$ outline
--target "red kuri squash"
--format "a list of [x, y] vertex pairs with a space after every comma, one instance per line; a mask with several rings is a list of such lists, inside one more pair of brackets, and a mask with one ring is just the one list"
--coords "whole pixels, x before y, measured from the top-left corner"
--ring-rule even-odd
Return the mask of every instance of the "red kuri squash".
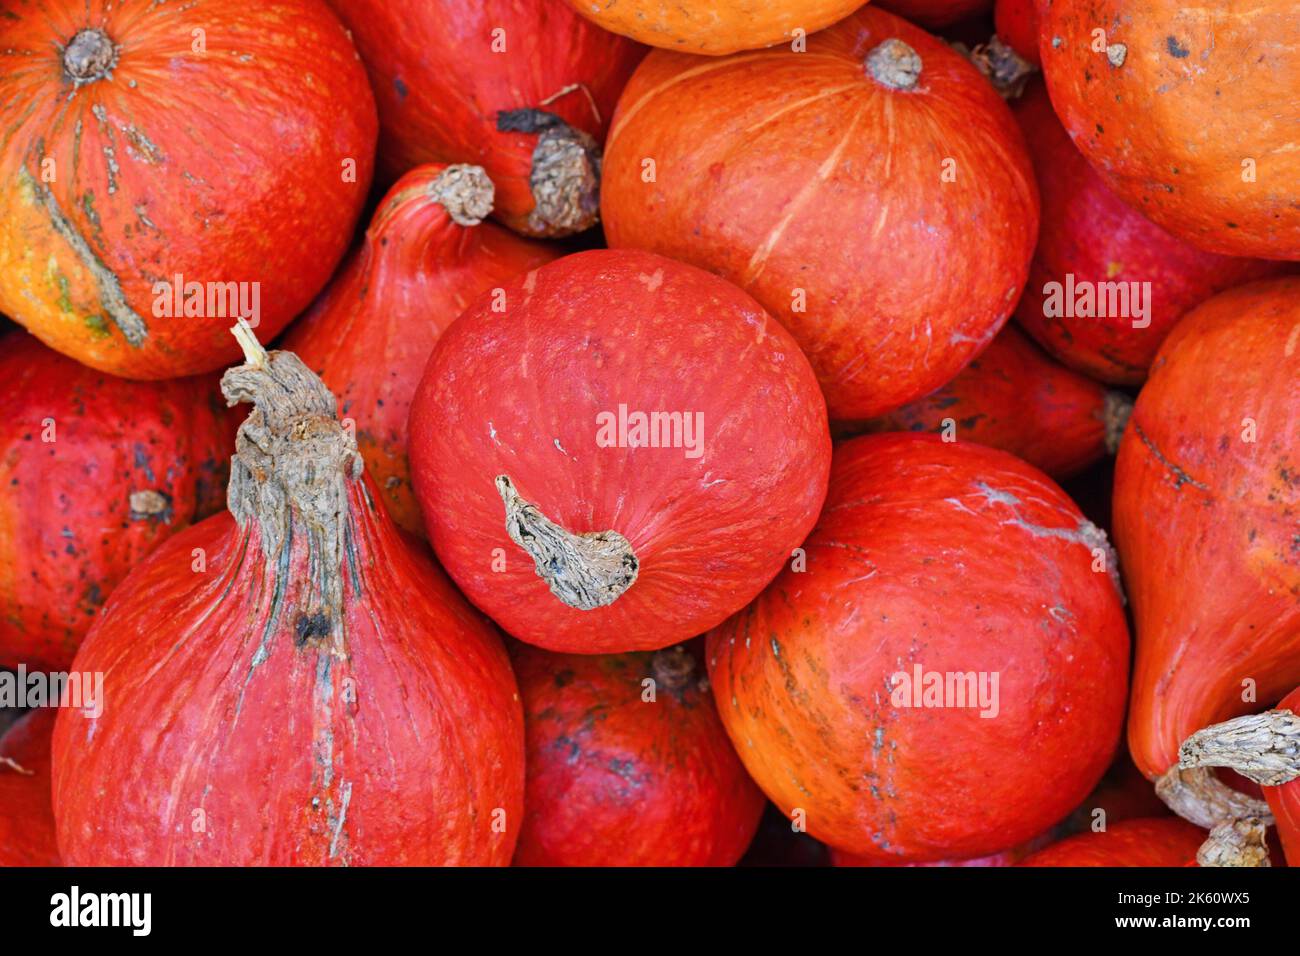
[[813, 525], [824, 498], [831, 450], [825, 408], [809, 365], [790, 336], [744, 293], [708, 272], [644, 252], [598, 250], [571, 255], [527, 274], [471, 305], [437, 343], [412, 406], [409, 444], [413, 481], [432, 543], [443, 565], [470, 598], [515, 637], [554, 650], [592, 654], [652, 650], [690, 639], [744, 606], [770, 581]]
[[1005, 104], [972, 65], [938, 39], [892, 15], [868, 6], [808, 40], [807, 53], [775, 50], [704, 62], [688, 55], [656, 51], [647, 56], [623, 94], [607, 146], [602, 211], [610, 246], [643, 248], [708, 268], [746, 289], [793, 333], [817, 371], [834, 420], [868, 419], [923, 396], [950, 380], [992, 339], [1013, 308], [1026, 277], [1037, 228], [1038, 200], [1027, 152]]
[[21, 330], [0, 339], [0, 516], [0, 667], [65, 670], [107, 596], [132, 567], [170, 535], [222, 509], [231, 448], [225, 414], [214, 377], [134, 383], [88, 368], [49, 349]]
[[362, 66], [341, 24], [319, 0], [192, 0], [184, 4], [126, 4], [103, 0], [36, 0], [8, 6], [0, 22], [0, 308], [54, 348], [96, 368], [132, 378], [160, 379], [213, 370], [240, 354], [226, 331], [237, 313], [272, 337], [312, 300], [346, 250], [369, 186], [377, 128], [375, 109]]
[[1300, 509], [1300, 388], [1300, 278], [1284, 278], [1240, 287], [1218, 295], [1190, 312], [1168, 337], [1139, 396], [1118, 455], [1114, 489], [1114, 530], [1135, 615], [1136, 653], [1128, 731], [1130, 749], [1136, 765], [1149, 778], [1160, 777], [1176, 765], [1182, 741], [1208, 725], [1276, 701], [1300, 683], [1300, 556], [1295, 515]]
[[1296, 150], [1295, 92], [1300, 86], [1300, 6], [1292, 0], [1261, 0], [1248, 4], [1189, 5], [1183, 0], [1055, 0], [1041, 7], [1040, 51], [1051, 100], [1075, 144], [1121, 197], [1158, 225], [1207, 251], [1230, 255], [1300, 260], [1300, 150]]
[[1123, 716], [1129, 644], [1114, 564], [1103, 532], [1085, 520], [1071, 500], [1042, 473], [1003, 452], [969, 443], [954, 446], [930, 435], [888, 434], [854, 439], [837, 447], [822, 521], [805, 543], [806, 569], [786, 569], [753, 604], [708, 635], [709, 672], [723, 722], [753, 778], [787, 814], [803, 809], [809, 833], [834, 847], [883, 862], [923, 862], [984, 856], [1029, 840], [1059, 821], [1088, 794], [1111, 760]]
[[1206, 832], [1193, 824], [1175, 817], [1129, 819], [1114, 823], [1101, 831], [1090, 831], [1067, 838], [1033, 854], [1017, 865], [1028, 867], [1183, 867], [1194, 861], [1199, 848], [1206, 837]]
[[1028, 282], [1015, 312], [1018, 322], [1061, 361], [1099, 380], [1119, 384], [1137, 384], [1143, 380], [1162, 341], [1186, 311], [1225, 288], [1282, 273], [1289, 264], [1206, 253], [1164, 231], [1116, 196], [1069, 139], [1056, 116], [1043, 85], [1035, 79], [1012, 105], [1034, 162], [1043, 211], [1041, 227]]
[[1013, 327], [1005, 327], [988, 347], [949, 383], [924, 398], [864, 424], [863, 431], [935, 431], [950, 441], [972, 441], [1010, 452], [1059, 480], [1073, 475], [1116, 450], [1133, 402], [1126, 394], [1108, 389], [1056, 363]]
[[1038, 0], [996, 0], [994, 8], [994, 20], [997, 37], [1025, 61], [1035, 66], [1041, 65], [1039, 46], [1040, 23], [1037, 8]]
[[946, 27], [967, 19], [982, 16], [992, 8], [992, 0], [875, 0], [876, 6], [930, 29]]
[[607, 30], [655, 46], [691, 54], [720, 55], [787, 42], [793, 42], [842, 18], [867, 0], [711, 0], [706, 4], [665, 3], [660, 0], [568, 0], [574, 9]]
[[646, 653], [611, 655], [557, 655], [518, 643], [511, 650], [525, 712], [527, 776], [524, 819], [515, 858], [516, 865], [569, 866], [729, 866], [737, 863], [752, 839], [767, 801], [741, 765], [719, 720], [704, 672], [692, 652], [682, 646]]
[[516, 230], [536, 237], [565, 235], [589, 228], [598, 218], [602, 141], [618, 95], [644, 51], [639, 45], [602, 31], [575, 14], [564, 0], [329, 0], [351, 30], [367, 66], [379, 108], [381, 173], [388, 182], [422, 163], [473, 163], [483, 167], [497, 188], [495, 215]]
[[517, 274], [556, 258], [560, 251], [542, 243], [525, 240], [494, 224], [481, 222], [492, 209], [493, 185], [479, 166], [429, 164], [405, 174], [383, 200], [360, 246], [306, 316], [291, 327], [281, 344], [317, 373], [340, 401], [341, 417], [355, 419], [358, 447], [393, 519], [406, 530], [422, 533], [422, 524], [411, 487], [406, 452], [407, 421], [411, 399], [435, 341], [471, 300]]
[[0, 736], [0, 867], [60, 865], [50, 798], [50, 745], [57, 712], [50, 707], [29, 711]]
[[227, 398], [257, 404], [241, 429], [229, 494], [231, 509], [178, 535], [140, 564], [116, 590], [76, 658], [76, 669], [103, 672], [106, 706], [97, 720], [64, 710], [55, 731], [53, 788], [60, 849], [69, 865], [171, 865], [508, 864], [523, 814], [523, 728], [518, 693], [504, 649], [490, 626], [467, 605], [424, 553], [404, 540], [378, 503], [350, 433], [335, 420], [336, 400], [291, 352], [266, 353], [241, 329], [249, 360], [222, 378]]

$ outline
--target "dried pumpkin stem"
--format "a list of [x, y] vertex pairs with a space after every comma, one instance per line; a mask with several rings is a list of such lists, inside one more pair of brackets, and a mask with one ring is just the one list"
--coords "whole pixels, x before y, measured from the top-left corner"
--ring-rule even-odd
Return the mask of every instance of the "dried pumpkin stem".
[[505, 506], [507, 531], [511, 539], [534, 559], [536, 572], [548, 585], [553, 595], [567, 605], [583, 611], [609, 605], [631, 587], [638, 575], [639, 563], [630, 543], [622, 534], [613, 530], [575, 534], [548, 519], [536, 506], [520, 497], [508, 475], [496, 477], [495, 484]]
[[1272, 824], [1272, 816], [1265, 802], [1242, 793], [1224, 783], [1208, 768], [1183, 769], [1176, 766], [1157, 780], [1155, 786], [1156, 793], [1167, 806], [1181, 817], [1206, 829], [1211, 829], [1221, 823], [1240, 819], [1259, 819], [1267, 824]]
[[662, 649], [654, 653], [651, 660], [651, 671], [657, 685], [673, 691], [680, 690], [689, 685], [695, 673], [696, 663], [692, 655], [685, 647], [679, 645], [674, 647]]
[[874, 48], [868, 55], [865, 62], [866, 71], [874, 80], [891, 89], [901, 91], [909, 91], [917, 86], [922, 70], [922, 59], [908, 43], [896, 38], [886, 40]]
[[1209, 837], [1198, 850], [1196, 860], [1201, 867], [1271, 867], [1266, 842], [1266, 826], [1260, 819], [1245, 819], [1223, 822], [1212, 828]]
[[995, 35], [985, 44], [980, 44], [967, 51], [958, 44], [954, 44], [989, 81], [1003, 99], [1014, 99], [1021, 94], [1029, 78], [1038, 68], [1023, 58], [1010, 46]]
[[587, 133], [571, 126], [555, 114], [532, 108], [499, 111], [497, 118], [498, 131], [537, 134], [538, 138], [531, 159], [530, 186], [535, 205], [528, 218], [528, 229], [531, 235], [551, 237], [565, 236], [586, 230], [598, 221], [602, 155], [598, 143]]
[[1116, 390], [1109, 390], [1105, 393], [1101, 415], [1104, 431], [1104, 444], [1108, 453], [1112, 455], [1117, 454], [1123, 434], [1134, 409], [1134, 403], [1131, 397], [1124, 393]]
[[461, 226], [468, 227], [477, 225], [492, 212], [495, 190], [493, 183], [481, 167], [467, 164], [456, 164], [449, 166], [429, 184], [429, 196], [444, 207], [451, 220]]
[[62, 64], [66, 76], [77, 87], [99, 80], [109, 75], [117, 63], [119, 52], [118, 48], [102, 29], [88, 28], [77, 32], [63, 50]]

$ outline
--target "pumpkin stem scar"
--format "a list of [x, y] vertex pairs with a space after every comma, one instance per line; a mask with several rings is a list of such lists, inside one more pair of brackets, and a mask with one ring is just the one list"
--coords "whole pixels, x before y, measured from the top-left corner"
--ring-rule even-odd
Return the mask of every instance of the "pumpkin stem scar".
[[582, 231], [595, 224], [599, 217], [599, 192], [602, 158], [600, 147], [592, 137], [582, 130], [573, 128], [556, 115], [541, 110], [526, 108], [497, 112], [498, 131], [539, 134], [531, 159], [530, 186], [536, 208], [529, 214], [528, 225], [535, 235], [562, 236]]
[[98, 286], [100, 303], [130, 345], [138, 347], [144, 344], [148, 331], [145, 321], [127, 302], [118, 278], [96, 254], [63, 213], [49, 188], [35, 179], [23, 164], [18, 165], [18, 177], [23, 186], [29, 189], [39, 198], [54, 229], [69, 245], [77, 257], [94, 278]]
[[481, 167], [464, 164], [449, 165], [428, 187], [429, 196], [443, 206], [451, 220], [458, 225], [468, 227], [478, 225], [493, 209], [494, 185]]
[[874, 48], [868, 55], [865, 62], [866, 70], [873, 79], [890, 89], [904, 91], [912, 90], [916, 87], [922, 71], [922, 59], [908, 43], [896, 38], [886, 40]]
[[671, 691], [678, 691], [689, 685], [694, 675], [696, 667], [694, 658], [683, 645], [662, 649], [654, 653], [651, 660], [651, 672], [658, 685]]
[[119, 49], [101, 29], [80, 29], [63, 49], [63, 64], [66, 75], [77, 88], [108, 76], [117, 64]]
[[590, 610], [611, 604], [633, 585], [638, 576], [639, 562], [629, 542], [622, 534], [613, 530], [575, 534], [548, 519], [538, 508], [520, 497], [508, 475], [500, 475], [494, 481], [504, 504], [506, 515], [506, 528], [511, 540], [534, 559], [536, 572], [548, 585], [553, 595], [565, 604], [580, 610]]
[[1116, 390], [1108, 390], [1104, 397], [1101, 415], [1104, 431], [1104, 444], [1108, 453], [1112, 455], [1117, 453], [1124, 432], [1134, 408], [1134, 401], [1126, 394]]

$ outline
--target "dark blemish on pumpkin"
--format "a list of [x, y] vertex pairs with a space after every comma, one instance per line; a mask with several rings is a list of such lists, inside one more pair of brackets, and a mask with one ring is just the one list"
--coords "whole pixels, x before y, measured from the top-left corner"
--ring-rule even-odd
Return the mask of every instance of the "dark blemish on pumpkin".
[[1238, 228], [1238, 224], [1228, 221], [1224, 224], [1229, 228], [1235, 229]]
[[578, 743], [566, 735], [561, 735], [555, 739], [553, 746], [554, 750], [567, 751], [566, 761], [569, 763], [576, 763], [581, 753], [581, 749]]
[[563, 688], [569, 685], [573, 680], [575, 675], [573, 671], [567, 669], [554, 674], [554, 683], [557, 688]]
[[1218, 448], [1219, 452], [1224, 453], [1228, 451], [1230, 446], [1230, 438], [1226, 435], [1222, 435], [1218, 443]]
[[1097, 123], [1095, 126], [1096, 131], [1098, 135], [1104, 134], [1104, 129], [1101, 123]]
[[328, 614], [321, 612], [309, 615], [305, 614], [299, 616], [295, 624], [295, 647], [302, 648], [313, 638], [324, 638], [329, 636], [331, 631], [331, 620]]
[[[381, 247], [386, 247], [389, 241], [387, 236], [382, 236], [380, 240]], [[362, 294], [364, 295], [364, 289]]]
[[156, 478], [149, 463], [147, 451], [143, 445], [139, 443], [135, 443], [133, 447], [134, 466], [143, 470], [146, 477], [150, 482], [155, 482]]
[[403, 99], [408, 95], [409, 90], [400, 77], [394, 77], [394, 87], [398, 96]]
[[1167, 49], [1170, 55], [1176, 58], [1186, 58], [1189, 54], [1189, 50], [1181, 46], [1175, 37], [1171, 35], [1166, 38]]
[[934, 407], [939, 410], [946, 409], [956, 404], [960, 400], [955, 396], [948, 396], [938, 400], [934, 403]]

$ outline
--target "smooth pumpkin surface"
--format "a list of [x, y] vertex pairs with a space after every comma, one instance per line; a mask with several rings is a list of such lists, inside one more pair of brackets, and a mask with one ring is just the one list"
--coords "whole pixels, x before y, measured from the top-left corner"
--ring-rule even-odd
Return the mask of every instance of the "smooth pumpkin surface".
[[996, 35], [1022, 58], [1035, 66], [1040, 65], [1039, 42], [1040, 25], [1037, 10], [1037, 0], [996, 0], [994, 8], [994, 19]]
[[1259, 703], [1276, 701], [1300, 683], [1300, 554], [1296, 546], [1296, 513], [1300, 505], [1300, 442], [1295, 431], [1300, 405], [1300, 278], [1285, 278], [1247, 285], [1218, 295], [1190, 312], [1168, 337], [1139, 396], [1118, 454], [1113, 499], [1114, 529], [1136, 624], [1136, 653], [1128, 731], [1129, 746], [1137, 767], [1150, 779], [1161, 775], [1178, 761], [1178, 747], [1192, 732], [1259, 707], [1243, 700], [1244, 681], [1251, 680]]
[[1038, 196], [1021, 136], [1000, 97], [970, 63], [940, 41], [896, 16], [868, 6], [809, 39], [806, 53], [777, 49], [708, 61], [658, 50], [648, 55], [626, 88], [607, 144], [601, 209], [610, 246], [645, 249], [708, 268], [747, 290], [792, 333], [817, 371], [833, 420], [871, 418], [925, 395], [949, 381], [992, 339], [1012, 310], [1024, 284], [1038, 226]]
[[1128, 819], [1112, 824], [1103, 831], [1091, 831], [1070, 837], [1031, 855], [1017, 865], [1028, 867], [1182, 867], [1192, 863], [1207, 834], [1197, 826], [1174, 817]]
[[868, 0], [712, 0], [707, 4], [665, 3], [660, 0], [568, 0], [574, 9], [604, 29], [649, 45], [691, 54], [722, 55], [794, 40], [799, 29], [805, 36], [836, 22]]
[[[741, 608], [772, 579], [816, 521], [829, 471], [830, 441], [824, 404], [810, 368], [789, 334], [742, 291], [703, 270], [644, 252], [600, 250], [570, 255], [506, 283], [501, 294], [480, 297], [438, 340], [412, 406], [408, 446], [415, 489], [438, 559], [469, 598], [513, 636], [551, 650], [592, 654], [654, 649], [689, 640]], [[660, 415], [658, 426], [637, 431], [631, 416]], [[589, 562], [573, 556], [600, 546]]]
[[1300, 87], [1300, 7], [1291, 0], [1262, 0], [1246, 5], [1224, 4], [1189, 5], [1179, 0], [1055, 0], [1041, 8], [1040, 55], [1053, 106], [1077, 146], [1122, 199], [1159, 226], [1207, 251], [1230, 255], [1300, 260], [1300, 152], [1295, 149], [1300, 123], [1294, 105], [1295, 90]]
[[340, 400], [340, 417], [355, 421], [358, 447], [392, 517], [405, 531], [424, 532], [411, 484], [406, 451], [407, 421], [412, 397], [436, 339], [474, 298], [522, 272], [560, 256], [560, 249], [523, 239], [483, 218], [492, 207], [493, 186], [479, 167], [426, 164], [404, 175], [385, 196], [360, 245], [312, 308], [286, 333], [281, 346], [299, 356]]
[[0, 866], [60, 866], [56, 841], [50, 794], [50, 744], [57, 711], [51, 707], [28, 711], [0, 735]]
[[1167, 334], [1189, 309], [1224, 289], [1292, 269], [1289, 264], [1207, 253], [1163, 230], [1117, 196], [1073, 144], [1057, 118], [1042, 82], [1034, 79], [1012, 105], [1033, 159], [1043, 210], [1042, 222], [1028, 282], [1014, 314], [1020, 325], [1061, 361], [1099, 380], [1116, 384], [1140, 384]]
[[228, 331], [234, 314], [244, 309], [267, 339], [281, 330], [320, 290], [345, 252], [369, 187], [377, 129], [375, 109], [363, 68], [343, 27], [320, 0], [196, 0], [183, 4], [114, 3], [109, 0], [18, 0], [0, 18], [0, 308], [55, 349], [95, 368], [129, 378], [160, 379], [214, 370], [240, 354]]
[[[805, 542], [806, 569], [787, 568], [754, 603], [708, 635], [709, 674], [722, 720], [752, 777], [787, 815], [802, 809], [811, 835], [841, 850], [882, 862], [916, 863], [984, 856], [1027, 841], [1057, 823], [1088, 794], [1109, 764], [1122, 724], [1129, 648], [1124, 614], [1104, 536], [1044, 474], [1005, 453], [971, 443], [949, 444], [932, 435], [888, 434], [853, 439], [836, 447], [827, 501], [819, 524]], [[940, 706], [917, 706], [896, 675], [913, 675], [919, 666], [925, 675], [971, 674], [985, 688], [984, 703], [944, 696]]]
[[0, 337], [0, 514], [0, 667], [65, 670], [108, 595], [131, 568], [171, 535], [222, 509], [232, 446], [224, 406], [213, 376], [158, 382], [133, 382], [88, 368], [44, 346], [33, 336], [16, 330]]
[[554, 654], [517, 643], [510, 649], [525, 711], [527, 776], [524, 819], [514, 864], [529, 866], [732, 866], [746, 852], [767, 802], [738, 759], [716, 713], [703, 665], [683, 646], [650, 653], [607, 655]]

